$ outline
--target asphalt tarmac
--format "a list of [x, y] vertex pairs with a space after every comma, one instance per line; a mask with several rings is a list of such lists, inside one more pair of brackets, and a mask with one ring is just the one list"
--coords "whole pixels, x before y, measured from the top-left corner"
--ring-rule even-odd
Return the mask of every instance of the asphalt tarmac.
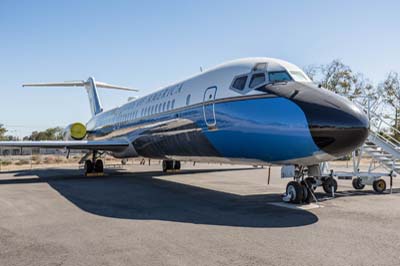
[[0, 265], [41, 265], [97, 265], [297, 265], [400, 265], [400, 183], [396, 179], [393, 194], [376, 195], [370, 186], [360, 192], [354, 192], [349, 181], [339, 180], [339, 191], [334, 199], [329, 198], [318, 189], [319, 206], [315, 204], [301, 207], [282, 204], [280, 196], [284, 191], [287, 180], [280, 180], [280, 168], [272, 167], [271, 183], [267, 185], [267, 169], [256, 169], [250, 166], [191, 165], [183, 164], [183, 170], [177, 173], [161, 174], [159, 164], [149, 166], [130, 166], [125, 170], [108, 170], [104, 177], [84, 177], [78, 169], [50, 169], [0, 172]]

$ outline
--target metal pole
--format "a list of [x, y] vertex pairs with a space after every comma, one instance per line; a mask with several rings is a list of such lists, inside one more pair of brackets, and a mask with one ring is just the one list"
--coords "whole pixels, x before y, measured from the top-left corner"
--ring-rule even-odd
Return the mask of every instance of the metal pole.
[[268, 186], [270, 183], [271, 169], [271, 166], [269, 166], [268, 173]]

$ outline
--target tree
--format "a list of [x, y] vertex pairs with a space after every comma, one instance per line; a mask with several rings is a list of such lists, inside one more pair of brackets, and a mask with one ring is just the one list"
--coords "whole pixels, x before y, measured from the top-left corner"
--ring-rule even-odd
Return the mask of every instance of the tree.
[[371, 83], [360, 74], [354, 73], [349, 66], [344, 64], [338, 59], [337, 59], [325, 65], [311, 65], [304, 67], [304, 72], [316, 83], [320, 84], [322, 87], [339, 94], [352, 98], [357, 96], [361, 94], [364, 89], [368, 89], [369, 90], [374, 89]]
[[29, 137], [24, 137], [25, 140], [39, 141], [48, 140], [60, 140], [63, 138], [62, 135], [63, 129], [60, 127], [57, 127], [53, 128], [49, 128], [44, 131], [33, 131]]
[[6, 140], [6, 138], [5, 133], [6, 135], [7, 130], [2, 123], [1, 125], [0, 123], [0, 141]]
[[[379, 91], [382, 96], [387, 104], [394, 108], [395, 112], [394, 117], [394, 128], [399, 129], [399, 123], [400, 101], [400, 77], [398, 73], [396, 72], [390, 72], [382, 83], [379, 84]], [[399, 138], [398, 134], [394, 133], [395, 137]]]
[[317, 81], [317, 77], [321, 70], [321, 66], [313, 65], [309, 65], [304, 67], [303, 66], [303, 70], [312, 81]]
[[362, 94], [371, 98], [372, 99], [377, 99], [377, 92], [376, 88], [369, 79], [365, 78], [363, 74], [359, 73], [358, 73], [354, 75], [354, 91], [353, 91], [355, 95], [359, 95]]
[[356, 87], [357, 81], [357, 75], [353, 73], [353, 72], [349, 66], [344, 64], [339, 60], [337, 59], [326, 65], [321, 66], [321, 71], [322, 77], [321, 82], [321, 86], [336, 93], [350, 97], [350, 98], [361, 94], [361, 91]]

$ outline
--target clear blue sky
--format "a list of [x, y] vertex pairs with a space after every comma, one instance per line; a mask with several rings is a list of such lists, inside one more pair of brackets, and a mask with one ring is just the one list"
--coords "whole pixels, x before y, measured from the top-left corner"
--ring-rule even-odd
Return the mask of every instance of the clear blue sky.
[[[357, 71], [363, 73], [377, 83], [391, 70], [400, 71], [400, 1], [205, 1], [46, 1], [15, 1], [1, 0], [0, 5], [0, 123], [24, 127], [9, 127], [19, 135], [27, 135], [30, 131], [58, 125], [62, 126], [77, 121], [86, 122], [90, 116], [86, 91], [78, 88], [21, 88], [22, 82], [58, 81], [84, 79], [91, 75], [100, 81], [141, 88], [139, 96], [151, 92], [157, 88], [198, 72], [200, 66], [206, 68], [228, 60], [251, 56], [266, 56], [284, 59], [301, 66], [326, 63], [338, 57]], [[104, 108], [110, 108], [125, 102], [132, 93], [100, 90]]]

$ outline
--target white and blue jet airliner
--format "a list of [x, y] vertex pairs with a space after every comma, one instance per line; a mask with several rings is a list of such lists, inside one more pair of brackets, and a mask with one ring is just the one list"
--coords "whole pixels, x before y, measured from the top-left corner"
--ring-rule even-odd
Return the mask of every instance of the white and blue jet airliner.
[[[71, 82], [26, 84], [23, 86], [84, 86], [88, 92], [92, 118], [84, 125], [80, 123], [73, 123], [65, 129], [65, 141], [38, 141], [0, 142], [0, 147], [32, 147], [74, 149], [87, 150], [88, 154], [85, 158], [85, 172], [103, 172], [102, 153], [107, 152], [117, 158], [145, 157], [163, 160], [163, 170], [180, 169], [180, 161], [217, 162], [234, 164], [273, 165], [293, 165], [310, 169], [319, 163], [337, 158], [349, 153], [361, 145], [367, 137], [369, 125], [367, 115], [346, 98], [335, 94], [314, 84], [300, 68], [283, 60], [262, 57], [236, 60], [220, 65], [113, 109], [104, 112], [96, 87], [115, 89], [130, 89], [95, 81], [93, 77], [85, 81]], [[306, 196], [299, 182], [290, 182], [286, 190], [292, 202], [302, 201]]]

